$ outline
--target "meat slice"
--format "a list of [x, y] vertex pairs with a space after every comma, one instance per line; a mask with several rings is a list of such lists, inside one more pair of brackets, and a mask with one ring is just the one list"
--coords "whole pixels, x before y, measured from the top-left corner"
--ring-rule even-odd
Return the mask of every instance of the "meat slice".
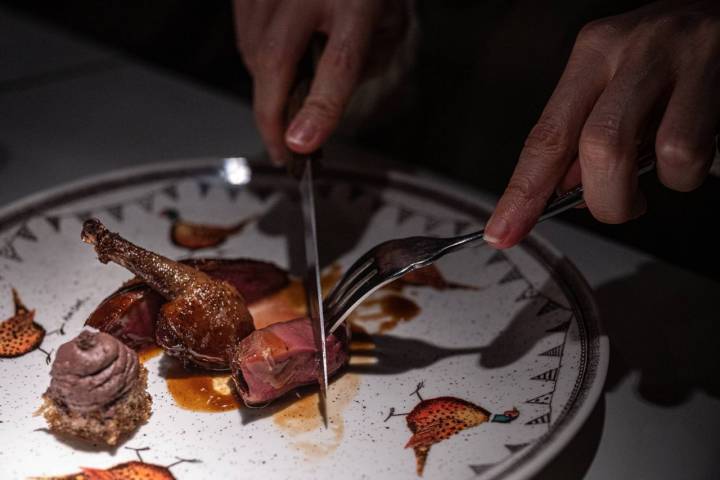
[[226, 281], [235, 287], [245, 300], [248, 306], [284, 288], [289, 285], [290, 280], [287, 272], [272, 263], [250, 259], [242, 258], [240, 259], [187, 259], [180, 262], [206, 273], [213, 278]]
[[[243, 339], [234, 351], [231, 358], [232, 377], [239, 393], [246, 404], [250, 406], [262, 406], [267, 404], [299, 386], [316, 383], [319, 368], [310, 320], [307, 316], [282, 323], [277, 323], [255, 331]], [[347, 339], [341, 329], [327, 338], [328, 372], [331, 375], [338, 371], [348, 360], [348, 350]]]
[[140, 277], [166, 300], [160, 309], [155, 333], [157, 342], [167, 353], [209, 369], [218, 370], [228, 370], [228, 350], [255, 329], [245, 301], [236, 288], [226, 281], [216, 280], [191, 266], [180, 263], [141, 248], [124, 239], [117, 234], [109, 232], [101, 222], [92, 218], [83, 224], [82, 239], [95, 247], [99, 260], [104, 263], [112, 261], [126, 268]]
[[[114, 336], [132, 348], [138, 349], [155, 343], [155, 327], [161, 306], [166, 300], [139, 277], [129, 281], [118, 290], [104, 300], [88, 318], [85, 324]], [[214, 279], [223, 280], [233, 285], [250, 306], [284, 288], [289, 284], [288, 273], [271, 263], [248, 259], [187, 259], [179, 262], [202, 271]]]
[[165, 300], [161, 295], [151, 289], [144, 283], [136, 283], [134, 285], [124, 286], [104, 300], [88, 318], [85, 324], [113, 336], [135, 350], [151, 345], [155, 343], [155, 324], [161, 307]]

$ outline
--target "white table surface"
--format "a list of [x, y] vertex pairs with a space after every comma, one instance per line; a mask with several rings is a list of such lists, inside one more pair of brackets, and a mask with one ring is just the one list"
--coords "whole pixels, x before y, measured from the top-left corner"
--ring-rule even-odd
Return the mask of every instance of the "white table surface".
[[[579, 267], [595, 290], [612, 346], [611, 365], [605, 392], [586, 425], [566, 449], [536, 478], [541, 479], [720, 479], [720, 321], [715, 307], [720, 291], [718, 283], [554, 220], [538, 226], [538, 230]], [[262, 150], [249, 107], [242, 102], [52, 28], [0, 8], [0, 205], [63, 182], [112, 169], [167, 159], [196, 157], [254, 155]]]

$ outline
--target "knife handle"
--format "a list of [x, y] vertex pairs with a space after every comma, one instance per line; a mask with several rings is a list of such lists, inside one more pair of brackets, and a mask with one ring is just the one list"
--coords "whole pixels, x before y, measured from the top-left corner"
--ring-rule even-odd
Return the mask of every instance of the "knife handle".
[[[316, 66], [324, 48], [326, 39], [320, 33], [314, 33], [310, 40], [308, 48], [298, 64], [295, 80], [289, 94], [285, 112], [285, 123], [288, 127], [303, 105], [305, 100], [308, 96], [314, 75]], [[306, 155], [297, 153], [290, 151], [290, 160], [287, 165], [289, 174], [295, 178], [299, 178], [304, 170], [304, 164], [309, 160], [316, 160], [320, 158], [321, 154], [320, 148], [316, 151]]]

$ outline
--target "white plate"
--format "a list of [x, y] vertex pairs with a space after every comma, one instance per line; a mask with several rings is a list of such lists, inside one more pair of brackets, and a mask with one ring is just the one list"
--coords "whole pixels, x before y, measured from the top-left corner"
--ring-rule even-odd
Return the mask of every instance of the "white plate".
[[[111, 450], [56, 437], [43, 429], [44, 419], [32, 416], [49, 381], [46, 356], [40, 349], [14, 359], [0, 359], [0, 478], [69, 475], [84, 467], [105, 468], [136, 459], [166, 467], [181, 458], [199, 460], [174, 464], [169, 471], [177, 478], [417, 478], [414, 449], [404, 447], [412, 435], [405, 416], [423, 400], [451, 396], [498, 415], [515, 407], [520, 414], [510, 423], [483, 422], [431, 446], [422, 478], [528, 478], [560, 451], [587, 418], [600, 394], [607, 369], [608, 348], [588, 286], [576, 269], [547, 243], [534, 236], [518, 247], [501, 253], [486, 247], [467, 249], [442, 259], [437, 266], [447, 280], [475, 288], [440, 290], [419, 286], [383, 294], [399, 296], [421, 308], [416, 316], [375, 337], [376, 364], [354, 360], [348, 371], [330, 386], [331, 428], [323, 429], [313, 410], [305, 421], [293, 417], [301, 406], [285, 401], [264, 411], [242, 409], [219, 413], [203, 413], [179, 408], [169, 393], [164, 377], [168, 359], [159, 356], [147, 361], [154, 415], [120, 446]], [[192, 253], [196, 256], [249, 257], [269, 261], [298, 272], [294, 253], [302, 247], [293, 185], [284, 173], [259, 164], [244, 170], [244, 163], [213, 159], [160, 164], [98, 176], [30, 197], [0, 210], [0, 320], [12, 316], [11, 287], [16, 288], [27, 307], [37, 309], [36, 320], [49, 332], [40, 348], [49, 353], [78, 333], [91, 310], [131, 274], [117, 266], [100, 264], [91, 248], [79, 240], [82, 219], [98, 216], [113, 230], [143, 246], [173, 258], [187, 257], [188, 251], [169, 242], [169, 220], [158, 213], [167, 208], [176, 208], [184, 219], [209, 224], [228, 224], [256, 214], [262, 217], [217, 248]], [[451, 235], [480, 228], [488, 210], [475, 198], [457, 194], [449, 185], [397, 173], [329, 169], [319, 187], [321, 248], [327, 263], [346, 268], [360, 253], [384, 239], [420, 234]], [[236, 166], [229, 177], [239, 180], [250, 173], [249, 185], [230, 186], [224, 165]], [[361, 323], [369, 332], [377, 332], [384, 318]], [[364, 315], [377, 313], [365, 306]]]

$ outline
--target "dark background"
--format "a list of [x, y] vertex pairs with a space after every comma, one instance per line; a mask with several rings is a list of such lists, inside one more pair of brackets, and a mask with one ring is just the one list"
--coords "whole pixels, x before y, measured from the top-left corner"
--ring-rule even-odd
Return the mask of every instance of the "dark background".
[[[482, 189], [500, 193], [508, 179], [527, 133], [538, 117], [563, 68], [577, 32], [587, 21], [630, 10], [648, 1], [578, 1], [459, 0], [441, 1], [417, 1], [418, 18], [422, 34], [411, 88], [407, 89], [410, 107], [394, 115], [392, 123], [361, 132], [355, 140], [367, 147]], [[249, 102], [253, 85], [236, 51], [230, 1], [186, 2], [171, 0], [139, 1], [135, 0], [107, 1], [76, 0], [61, 2], [17, 0], [0, 0], [3, 4], [169, 70]], [[664, 189], [653, 177], [642, 181], [650, 203], [647, 216], [625, 225], [613, 226], [596, 223], [585, 210], [565, 213], [563, 219], [713, 278], [720, 279], [719, 261], [714, 249], [720, 238], [714, 231], [715, 207], [720, 199], [719, 179], [711, 178], [696, 192], [681, 194]]]

